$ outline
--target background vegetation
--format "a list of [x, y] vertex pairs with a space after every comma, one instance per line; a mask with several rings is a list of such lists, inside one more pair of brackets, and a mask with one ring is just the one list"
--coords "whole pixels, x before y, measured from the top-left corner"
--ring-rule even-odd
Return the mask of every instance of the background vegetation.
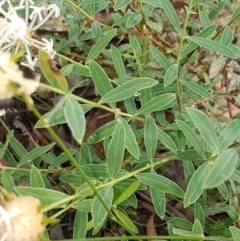
[[61, 16], [48, 22], [35, 33], [40, 37], [53, 38], [56, 52], [55, 64], [43, 50], [38, 51], [38, 61], [42, 79], [39, 90], [33, 95], [34, 107], [26, 99], [29, 110], [23, 106], [20, 98], [1, 120], [2, 127], [0, 155], [2, 159], [1, 183], [7, 191], [39, 198], [44, 207], [43, 212], [52, 220], [59, 219], [57, 223], [49, 226], [45, 235], [54, 240], [207, 240], [240, 240], [239, 221], [239, 194], [240, 180], [239, 159], [240, 145], [239, 58], [240, 54], [239, 36], [240, 3], [236, 0], [213, 1], [199, 0], [180, 1], [160, 0], [79, 0], [52, 1], [61, 8]]

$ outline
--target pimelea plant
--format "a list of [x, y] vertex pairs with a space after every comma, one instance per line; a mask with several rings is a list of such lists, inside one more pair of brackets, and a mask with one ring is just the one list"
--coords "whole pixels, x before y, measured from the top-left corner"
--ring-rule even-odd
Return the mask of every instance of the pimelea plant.
[[[0, 2], [1, 15], [0, 28], [1, 39], [0, 73], [2, 84], [0, 100], [15, 98], [26, 103], [27, 109], [18, 111], [18, 105], [6, 110], [6, 114], [1, 117], [2, 130], [8, 130], [0, 146], [1, 182], [6, 192], [13, 193], [14, 200], [2, 200], [0, 211], [0, 226], [1, 240], [24, 240], [24, 228], [26, 233], [25, 240], [47, 239], [58, 240], [240, 240], [239, 221], [239, 188], [240, 178], [239, 165], [240, 139], [239, 100], [239, 28], [240, 6], [238, 1], [226, 1], [210, 2], [202, 0], [177, 1], [163, 0], [129, 0], [39, 1], [8, 1]], [[30, 231], [35, 228], [31, 214], [25, 216], [27, 207], [19, 204], [25, 199], [34, 200], [34, 211], [39, 222], [35, 235]], [[40, 71], [42, 82], [35, 81], [33, 77], [28, 78], [18, 68], [17, 63]], [[21, 230], [22, 239], [18, 239], [12, 231], [22, 225], [15, 221], [23, 214], [29, 224]], [[46, 215], [50, 224], [46, 231], [42, 221], [42, 214]], [[150, 213], [146, 220], [140, 210]], [[19, 137], [19, 129], [23, 138]]]
[[25, 60], [20, 63], [32, 69], [33, 69], [35, 64], [36, 64], [37, 58], [32, 56], [31, 49], [34, 47], [43, 49], [53, 57], [54, 57], [53, 43], [52, 40], [48, 40], [45, 38], [37, 39], [34, 36], [34, 32], [50, 19], [52, 17], [58, 17], [60, 13], [59, 7], [55, 4], [44, 5], [44, 3], [39, 6], [34, 4], [34, 2], [29, 0], [17, 1], [3, 0], [0, 4], [0, 14], [3, 16], [0, 20], [0, 35], [1, 39], [0, 44], [2, 50], [10, 52], [13, 54], [17, 54], [23, 47], [25, 56]]

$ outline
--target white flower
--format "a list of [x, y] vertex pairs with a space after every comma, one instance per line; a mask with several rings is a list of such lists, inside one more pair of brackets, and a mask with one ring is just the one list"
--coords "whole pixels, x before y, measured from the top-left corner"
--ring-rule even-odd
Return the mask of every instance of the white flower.
[[15, 197], [15, 195], [11, 201], [4, 200], [1, 204], [0, 209], [0, 241], [34, 241], [38, 239], [39, 234], [44, 231], [44, 227], [42, 224], [43, 215], [39, 211], [40, 201], [34, 197], [28, 196], [21, 196]]
[[[3, 17], [0, 20], [0, 47], [3, 51], [7, 51], [16, 54], [20, 50], [25, 50], [25, 60], [24, 65], [32, 69], [36, 62], [31, 53], [31, 48], [41, 48], [48, 52], [53, 59], [55, 52], [53, 49], [53, 42], [51, 39], [50, 41], [45, 39], [39, 40], [33, 37], [35, 31], [48, 21], [51, 17], [58, 17], [60, 14], [60, 10], [56, 4], [51, 4], [47, 6], [35, 6], [33, 1], [27, 0], [23, 0], [15, 6], [8, 0], [0, 0], [0, 13]], [[25, 11], [25, 17], [24, 19], [19, 15], [19, 11]], [[3, 4], [6, 2], [8, 4]]]
[[23, 76], [23, 72], [19, 69], [18, 65], [12, 60], [10, 54], [3, 52], [0, 51], [0, 100], [12, 98], [14, 94], [21, 95], [23, 94], [30, 99], [31, 94], [35, 92], [38, 87], [39, 83], [38, 81], [30, 79], [28, 79]]

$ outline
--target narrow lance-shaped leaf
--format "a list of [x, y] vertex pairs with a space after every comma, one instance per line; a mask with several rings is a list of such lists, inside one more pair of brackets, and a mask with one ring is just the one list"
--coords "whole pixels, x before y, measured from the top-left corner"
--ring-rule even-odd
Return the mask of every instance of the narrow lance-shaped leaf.
[[238, 162], [238, 156], [237, 152], [233, 149], [228, 149], [224, 151], [215, 159], [211, 167], [211, 169], [206, 179], [205, 183], [204, 188], [213, 188], [217, 187], [223, 183], [231, 177], [235, 170]]
[[170, 65], [166, 72], [165, 76], [164, 77], [164, 86], [167, 86], [173, 83], [177, 77], [178, 73], [178, 66], [177, 64], [174, 64]]
[[56, 202], [59, 202], [59, 200], [64, 200], [64, 199], [69, 197], [68, 195], [62, 192], [54, 190], [44, 188], [28, 187], [14, 187], [14, 191], [18, 194], [25, 195], [29, 195], [35, 197], [39, 199], [43, 205], [50, 205]]
[[98, 92], [101, 95], [99, 96], [103, 96], [113, 89], [109, 79], [106, 73], [102, 67], [98, 64], [97, 63], [92, 61], [89, 65], [90, 71], [91, 76], [94, 82], [95, 87]]
[[198, 152], [198, 154], [204, 158], [205, 158], [205, 154], [203, 149], [202, 144], [199, 138], [189, 126], [184, 122], [180, 120], [176, 120], [176, 122], [178, 126], [181, 130], [187, 139], [190, 145], [192, 145], [194, 149]]
[[44, 188], [45, 186], [45, 184], [41, 173], [38, 168], [37, 169], [34, 165], [31, 167], [30, 176], [30, 185], [31, 187], [35, 187]]
[[124, 65], [121, 53], [118, 48], [117, 48], [113, 46], [111, 48], [111, 53], [114, 66], [117, 73], [119, 77], [126, 77], [125, 65]]
[[155, 173], [140, 173], [136, 175], [136, 178], [142, 182], [144, 184], [152, 188], [158, 189], [158, 190], [163, 192], [166, 193], [172, 194], [178, 197], [182, 197], [184, 196], [184, 192], [183, 191], [176, 183], [165, 177], [157, 174]]
[[175, 103], [176, 95], [172, 93], [167, 93], [163, 94], [154, 98], [153, 98], [142, 106], [137, 112], [136, 114], [139, 115], [143, 114], [147, 114], [151, 113], [155, 111], [159, 111], [167, 109], [175, 105]]
[[86, 61], [88, 62], [96, 58], [106, 47], [112, 39], [116, 34], [116, 29], [113, 29], [109, 31], [104, 35], [94, 44], [89, 53]]
[[226, 26], [224, 29], [223, 33], [221, 37], [221, 43], [225, 45], [228, 45], [232, 42], [233, 38], [233, 33], [230, 26]]
[[176, 154], [178, 150], [178, 149], [175, 143], [171, 137], [167, 133], [160, 129], [159, 130], [158, 128], [157, 133], [158, 138], [164, 146], [168, 148], [173, 152]]
[[7, 192], [11, 192], [13, 193], [14, 191], [15, 183], [14, 183], [12, 175], [9, 174], [9, 170], [8, 172], [5, 168], [2, 172], [1, 177], [2, 175], [1, 180], [1, 182], [5, 190], [9, 191]]
[[233, 120], [229, 123], [228, 124], [223, 130], [220, 134], [218, 138], [219, 145], [219, 149], [222, 151], [228, 147], [238, 138], [239, 138], [240, 134], [240, 119], [236, 119], [234, 120]]
[[66, 92], [68, 91], [68, 83], [66, 79], [62, 73], [57, 68], [54, 62], [51, 58], [44, 50], [40, 49], [38, 50], [39, 54], [39, 65], [42, 72], [44, 76], [51, 86]]
[[240, 229], [234, 226], [230, 226], [229, 228], [231, 232], [233, 239], [233, 241], [239, 241], [240, 239]]
[[115, 121], [111, 121], [104, 125], [99, 128], [90, 135], [87, 140], [87, 143], [92, 144], [102, 141], [107, 138], [111, 136], [115, 128]]
[[64, 108], [64, 112], [67, 123], [70, 129], [72, 134], [76, 140], [79, 144], [82, 144], [83, 139], [85, 132], [86, 127], [86, 123], [85, 116], [83, 110], [81, 106], [76, 100], [68, 98], [66, 102]]
[[187, 111], [191, 118], [191, 119], [196, 127], [199, 131], [203, 140], [213, 151], [217, 153], [219, 148], [218, 149], [217, 137], [216, 132], [213, 126], [212, 122], [208, 116], [204, 113], [194, 108], [188, 108]]
[[121, 123], [121, 122], [117, 124], [114, 131], [110, 142], [108, 147], [107, 154], [107, 164], [109, 172], [111, 176], [111, 177], [115, 177], [119, 170], [123, 161], [124, 153], [125, 149], [126, 137], [125, 131], [123, 123]]
[[153, 204], [156, 212], [158, 216], [162, 219], [164, 218], [166, 209], [166, 200], [165, 193], [159, 190], [154, 188], [150, 188], [150, 193]]
[[201, 37], [188, 37], [186, 38], [202, 47], [208, 50], [217, 52], [218, 53], [230, 58], [236, 58], [236, 54], [227, 46], [219, 42], [208, 39]]
[[154, 120], [152, 116], [149, 115], [146, 119], [145, 123], [144, 124], [144, 142], [147, 154], [150, 161], [152, 161], [155, 155], [156, 150], [157, 146], [157, 128]]
[[117, 11], [123, 8], [127, 5], [133, 1], [131, 0], [123, 0], [125, 1], [120, 0], [116, 0], [114, 6], [114, 10]]
[[173, 7], [173, 6], [169, 0], [157, 0], [161, 2], [161, 5], [170, 21], [175, 29], [180, 35], [181, 31], [181, 30], [178, 18], [176, 13]]
[[137, 142], [136, 138], [132, 129], [129, 125], [125, 120], [123, 120], [126, 136], [126, 148], [132, 156], [136, 158], [137, 159], [139, 159], [140, 153], [139, 146]]
[[87, 231], [87, 228], [88, 216], [87, 212], [80, 210], [78, 210], [75, 216], [74, 221], [73, 235], [73, 239], [85, 239]]
[[180, 80], [182, 84], [183, 83], [186, 86], [191, 90], [200, 96], [209, 100], [212, 100], [213, 99], [212, 96], [209, 91], [200, 85], [192, 81], [188, 81]]
[[152, 56], [162, 68], [166, 71], [170, 65], [170, 62], [169, 61], [163, 53], [159, 51], [156, 47], [152, 46], [150, 48], [150, 52]]
[[35, 159], [42, 156], [43, 154], [52, 149], [55, 144], [54, 142], [52, 143], [51, 143], [46, 146], [41, 146], [37, 147], [29, 152], [22, 158], [21, 159], [19, 163], [18, 162], [18, 166], [21, 166], [27, 163], [29, 163]]
[[118, 209], [114, 208], [116, 209], [113, 209], [113, 211], [116, 216], [121, 223], [122, 225], [128, 232], [133, 233], [138, 233], [138, 230], [136, 226], [133, 222], [129, 217], [128, 215]]
[[143, 77], [138, 77], [140, 78], [135, 78], [117, 87], [105, 95], [104, 95], [100, 101], [102, 103], [111, 103], [123, 100], [129, 97], [134, 95], [139, 91], [142, 89], [144, 89], [152, 87], [152, 86], [157, 84], [157, 81], [151, 78]]
[[[211, 25], [207, 27], [200, 32], [195, 36], [200, 37], [202, 37], [207, 38], [211, 36], [214, 32], [216, 29], [216, 25]], [[183, 58], [193, 51], [198, 47], [198, 44], [194, 43], [195, 42], [191, 42], [187, 44], [184, 48], [181, 54], [181, 58]]]
[[114, 203], [114, 205], [117, 205], [125, 201], [126, 200], [132, 195], [136, 192], [139, 187], [141, 183], [141, 182], [137, 180], [138, 181], [136, 181], [133, 183], [125, 190], [123, 192], [117, 199]]
[[184, 203], [184, 207], [188, 207], [188, 206], [196, 201], [202, 194], [204, 190], [205, 186], [205, 181], [210, 171], [210, 164], [207, 162], [206, 162], [200, 166], [193, 174], [191, 178], [187, 187], [183, 203]]
[[[107, 217], [108, 213], [108, 212], [100, 201], [98, 197], [96, 196], [95, 196], [92, 203], [91, 210], [92, 215], [93, 219], [94, 227], [96, 229], [104, 223]], [[105, 202], [106, 206], [110, 208], [112, 203], [113, 197], [113, 189], [110, 185], [109, 187], [105, 187], [100, 190], [99, 192], [99, 196], [101, 196], [102, 200]]]

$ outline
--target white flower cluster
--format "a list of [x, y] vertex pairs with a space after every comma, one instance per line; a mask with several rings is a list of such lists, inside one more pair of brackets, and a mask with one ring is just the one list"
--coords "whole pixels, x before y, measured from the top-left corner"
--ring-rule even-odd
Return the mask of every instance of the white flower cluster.
[[50, 41], [44, 38], [38, 39], [34, 38], [34, 32], [47, 22], [50, 18], [54, 17], [58, 17], [60, 14], [60, 9], [56, 4], [52, 4], [43, 6], [36, 6], [32, 0], [26, 0], [16, 1], [4, 0], [0, 0], [0, 13], [3, 17], [0, 20], [0, 49], [3, 51], [7, 51], [14, 55], [20, 51], [24, 50], [25, 56], [26, 61], [20, 63], [32, 69], [33, 69], [37, 61], [36, 57], [32, 57], [32, 48], [40, 48], [46, 51], [53, 57], [55, 53], [53, 49], [53, 43], [52, 38]]
[[38, 239], [39, 234], [43, 232], [45, 228], [42, 224], [43, 215], [38, 211], [40, 204], [39, 199], [29, 196], [21, 196], [15, 197], [10, 201], [5, 200], [1, 202], [0, 209], [0, 241], [34, 241]]
[[13, 97], [15, 95], [25, 95], [31, 102], [31, 97], [30, 99], [31, 94], [35, 92], [38, 87], [39, 83], [37, 80], [28, 79], [23, 76], [23, 72], [20, 70], [18, 65], [11, 59], [11, 55], [8, 53], [0, 51], [0, 100], [9, 99]]

